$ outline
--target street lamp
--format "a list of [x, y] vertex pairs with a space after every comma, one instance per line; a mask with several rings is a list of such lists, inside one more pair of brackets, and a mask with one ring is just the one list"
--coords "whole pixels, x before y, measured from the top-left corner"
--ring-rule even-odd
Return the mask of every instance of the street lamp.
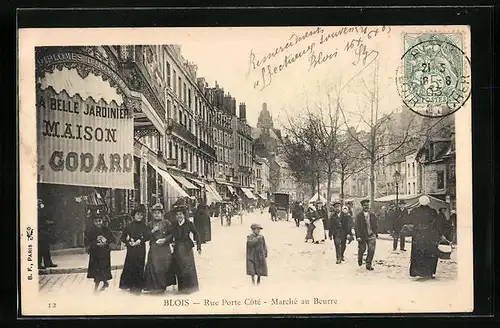
[[394, 183], [395, 181], [396, 191], [396, 207], [398, 204], [398, 199], [399, 185], [401, 178], [401, 174], [397, 171], [395, 171], [393, 175]]

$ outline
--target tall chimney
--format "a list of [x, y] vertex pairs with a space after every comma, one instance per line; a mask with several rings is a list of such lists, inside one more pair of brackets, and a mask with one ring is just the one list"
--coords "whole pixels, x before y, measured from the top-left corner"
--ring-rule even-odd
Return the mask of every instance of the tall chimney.
[[241, 119], [245, 119], [246, 121], [246, 104], [243, 102], [241, 102], [239, 106], [239, 118]]

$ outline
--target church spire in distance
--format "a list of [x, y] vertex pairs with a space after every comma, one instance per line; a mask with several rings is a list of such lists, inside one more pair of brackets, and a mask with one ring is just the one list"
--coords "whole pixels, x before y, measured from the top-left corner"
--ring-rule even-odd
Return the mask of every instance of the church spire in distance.
[[262, 105], [262, 109], [259, 115], [257, 124], [257, 128], [268, 129], [273, 129], [273, 122], [272, 117], [270, 113], [267, 108], [267, 103], [263, 103]]

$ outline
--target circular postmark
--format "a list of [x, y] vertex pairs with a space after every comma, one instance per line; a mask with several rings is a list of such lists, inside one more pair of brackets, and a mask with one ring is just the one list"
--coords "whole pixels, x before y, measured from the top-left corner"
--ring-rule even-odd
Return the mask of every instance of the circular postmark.
[[415, 113], [427, 117], [444, 117], [452, 114], [462, 107], [470, 97], [471, 87], [471, 67], [469, 58], [459, 47], [446, 40], [435, 38], [420, 42], [409, 48], [401, 58], [401, 63], [396, 72], [396, 85], [400, 96], [406, 106]]

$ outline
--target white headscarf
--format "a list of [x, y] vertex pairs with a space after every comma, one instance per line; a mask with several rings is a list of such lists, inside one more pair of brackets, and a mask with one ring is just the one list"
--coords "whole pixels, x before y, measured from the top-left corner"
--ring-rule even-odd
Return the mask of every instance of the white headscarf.
[[425, 206], [429, 204], [430, 202], [430, 198], [425, 195], [424, 195], [419, 198], [419, 203], [421, 206]]

